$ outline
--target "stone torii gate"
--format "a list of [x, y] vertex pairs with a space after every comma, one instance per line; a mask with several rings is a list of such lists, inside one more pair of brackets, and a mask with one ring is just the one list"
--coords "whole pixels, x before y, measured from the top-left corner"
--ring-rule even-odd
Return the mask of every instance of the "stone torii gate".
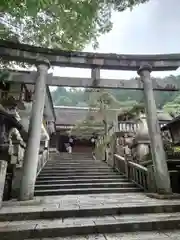
[[[146, 107], [149, 132], [151, 143], [151, 148], [154, 167], [155, 179], [159, 193], [170, 193], [171, 191], [169, 174], [167, 167], [165, 153], [163, 147], [157, 116], [155, 102], [153, 93], [153, 89], [158, 90], [177, 90], [177, 86], [161, 86], [157, 83], [153, 85], [150, 75], [151, 71], [161, 71], [176, 70], [180, 65], [180, 54], [158, 55], [126, 55], [108, 54], [77, 52], [70, 52], [43, 48], [33, 47], [29, 45], [14, 43], [0, 40], [0, 57], [5, 60], [21, 62], [25, 62], [31, 64], [36, 64], [37, 68], [36, 79], [32, 77], [34, 73], [29, 74], [30, 77], [25, 78], [25, 81], [30, 81], [35, 83], [35, 93], [29, 129], [29, 137], [24, 162], [23, 171], [23, 175], [21, 183], [20, 200], [29, 200], [33, 198], [34, 194], [34, 186], [36, 178], [36, 172], [38, 160], [38, 154], [40, 139], [40, 134], [41, 124], [44, 106], [46, 84], [53, 85], [69, 86], [113, 88], [144, 89], [144, 95]], [[83, 80], [78, 78], [69, 79], [70, 84], [64, 79], [53, 77], [48, 75], [48, 70], [50, 66], [61, 66], [83, 68], [88, 68], [92, 69], [91, 79], [87, 79]], [[100, 75], [100, 69], [123, 70], [137, 71], [141, 80], [141, 82], [133, 84], [134, 87], [127, 87], [127, 82], [120, 80], [101, 80]]]

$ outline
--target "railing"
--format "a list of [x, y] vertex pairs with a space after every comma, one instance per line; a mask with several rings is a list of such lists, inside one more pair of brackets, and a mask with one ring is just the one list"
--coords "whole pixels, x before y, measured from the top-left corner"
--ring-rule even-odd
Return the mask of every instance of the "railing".
[[37, 171], [37, 177], [48, 160], [49, 157], [49, 153], [48, 148], [45, 148], [39, 151], [39, 157]]
[[[118, 123], [119, 131], [121, 132], [125, 132], [136, 133], [137, 130], [139, 126], [138, 124], [132, 121], [119, 121]], [[167, 121], [161, 121], [159, 122], [160, 128], [161, 128], [167, 124], [169, 122]]]
[[125, 158], [116, 154], [114, 154], [114, 168], [123, 174], [130, 180], [134, 182], [138, 186], [146, 191], [150, 191], [153, 189], [154, 192], [155, 190], [153, 173], [153, 167], [151, 166], [147, 168], [143, 166], [138, 164], [131, 161], [129, 161]]
[[138, 127], [137, 123], [130, 121], [119, 121], [118, 123], [119, 131], [122, 132], [132, 132], [132, 133], [136, 132]]

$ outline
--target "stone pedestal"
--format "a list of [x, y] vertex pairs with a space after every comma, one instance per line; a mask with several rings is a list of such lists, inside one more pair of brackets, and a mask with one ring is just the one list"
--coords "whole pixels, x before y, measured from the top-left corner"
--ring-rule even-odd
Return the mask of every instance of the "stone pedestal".
[[11, 194], [12, 198], [18, 198], [19, 196], [21, 182], [23, 169], [22, 167], [16, 167], [12, 183], [12, 192]]

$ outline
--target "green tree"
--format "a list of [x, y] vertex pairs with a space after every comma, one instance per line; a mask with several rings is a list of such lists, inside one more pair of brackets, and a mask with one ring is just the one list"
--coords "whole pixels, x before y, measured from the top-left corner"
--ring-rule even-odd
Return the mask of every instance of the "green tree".
[[176, 116], [180, 114], [180, 95], [176, 95], [178, 96], [172, 101], [166, 103], [163, 107], [164, 111], [168, 112], [169, 113], [174, 115], [172, 116]]
[[125, 9], [130, 8], [138, 4], [145, 2], [149, 0], [79, 0], [57, 0], [55, 1], [49, 0], [0, 0], [0, 30], [1, 38], [20, 42], [33, 44], [39, 46], [51, 47], [70, 50], [81, 49], [92, 40], [94, 47], [97, 47], [97, 39], [101, 33], [103, 34], [111, 30], [112, 26], [111, 17], [112, 10], [124, 11]]

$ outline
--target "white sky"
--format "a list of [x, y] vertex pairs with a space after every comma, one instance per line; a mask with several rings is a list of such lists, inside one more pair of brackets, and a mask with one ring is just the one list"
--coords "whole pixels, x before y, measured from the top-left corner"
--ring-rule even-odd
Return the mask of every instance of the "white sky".
[[[112, 16], [113, 28], [111, 32], [99, 38], [99, 47], [96, 52], [108, 53], [131, 54], [177, 53], [180, 52], [180, 0], [150, 0], [150, 2], [146, 4], [140, 5], [132, 11], [126, 11], [122, 13], [114, 12]], [[85, 69], [63, 68], [56, 67], [53, 72], [56, 76], [85, 77], [90, 77], [90, 70]], [[137, 72], [101, 70], [101, 78], [128, 79], [137, 75]], [[151, 74], [154, 76], [160, 76], [162, 77], [171, 74], [180, 74], [180, 69], [175, 72], [155, 72]], [[91, 46], [87, 46], [84, 51], [94, 52]]]

